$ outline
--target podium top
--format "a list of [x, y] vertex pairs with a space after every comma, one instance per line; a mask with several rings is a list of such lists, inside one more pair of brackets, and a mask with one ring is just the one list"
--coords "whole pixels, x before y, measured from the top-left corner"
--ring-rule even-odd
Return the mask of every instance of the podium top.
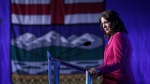
[[66, 66], [71, 67], [78, 70], [85, 72], [89, 70], [88, 69], [83, 67], [71, 64], [60, 60], [55, 58], [51, 57], [51, 54], [48, 52], [47, 51], [48, 60], [59, 62], [59, 64], [65, 65]]
[[4, 21], [4, 19], [2, 18], [0, 18], [0, 26]]
[[83, 67], [71, 64], [70, 64], [66, 62], [61, 61], [59, 60], [60, 63], [66, 66], [71, 67], [84, 72], [88, 71], [88, 69]]

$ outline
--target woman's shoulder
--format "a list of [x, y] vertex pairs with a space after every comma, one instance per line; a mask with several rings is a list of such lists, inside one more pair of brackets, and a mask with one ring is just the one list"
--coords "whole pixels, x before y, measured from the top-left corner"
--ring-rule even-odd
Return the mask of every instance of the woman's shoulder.
[[121, 32], [117, 32], [113, 35], [116, 36], [128, 35], [125, 33]]
[[117, 32], [114, 34], [114, 38], [120, 38], [127, 37], [127, 34], [122, 32]]
[[121, 32], [117, 32], [113, 35], [121, 35], [126, 33]]

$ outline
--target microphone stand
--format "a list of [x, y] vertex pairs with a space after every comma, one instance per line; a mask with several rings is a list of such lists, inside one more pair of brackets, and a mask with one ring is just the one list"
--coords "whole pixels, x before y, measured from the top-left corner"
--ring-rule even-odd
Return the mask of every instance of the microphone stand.
[[60, 58], [62, 54], [63, 54], [76, 48], [83, 45], [82, 43], [81, 45], [79, 45], [66, 51], [60, 54], [57, 58], [58, 60]]

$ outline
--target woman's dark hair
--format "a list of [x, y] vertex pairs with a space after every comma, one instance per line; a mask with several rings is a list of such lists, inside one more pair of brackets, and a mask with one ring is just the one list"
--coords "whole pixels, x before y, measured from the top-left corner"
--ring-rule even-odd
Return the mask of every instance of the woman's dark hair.
[[[120, 18], [117, 12], [116, 12], [112, 10], [107, 10], [103, 12], [102, 13], [99, 19], [100, 25], [101, 23], [101, 19], [102, 17], [111, 22], [112, 23], [111, 34], [109, 35], [108, 33], [108, 37], [111, 38], [109, 37], [117, 32], [123, 32], [127, 34], [128, 34], [128, 33], [124, 25], [124, 24]], [[102, 24], [100, 27], [101, 27], [104, 32], [104, 30]], [[105, 34], [106, 36], [106, 33]]]

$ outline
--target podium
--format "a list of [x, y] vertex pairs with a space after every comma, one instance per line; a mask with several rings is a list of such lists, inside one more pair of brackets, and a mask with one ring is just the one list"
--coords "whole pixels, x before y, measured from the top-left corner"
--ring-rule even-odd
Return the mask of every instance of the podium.
[[86, 78], [86, 82], [85, 80], [86, 83], [84, 84], [92, 84], [92, 80], [91, 76], [88, 72], [88, 69], [75, 65], [67, 63], [68, 62], [64, 62], [58, 59], [52, 57], [50, 53], [50, 52], [47, 51], [48, 63], [48, 84], [52, 84], [52, 63], [54, 63], [54, 67], [53, 65], [54, 71], [54, 84], [59, 84], [59, 66], [62, 65], [72, 68], [73, 68], [80, 71], [85, 72]]

